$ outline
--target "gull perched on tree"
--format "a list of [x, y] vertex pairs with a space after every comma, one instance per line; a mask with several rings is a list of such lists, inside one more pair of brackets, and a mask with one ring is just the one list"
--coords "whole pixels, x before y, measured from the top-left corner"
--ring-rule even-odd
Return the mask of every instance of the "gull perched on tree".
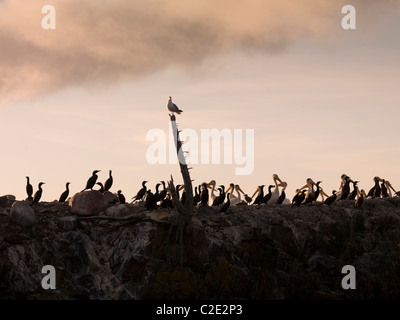
[[170, 95], [168, 101], [167, 106], [167, 110], [168, 110], [173, 113], [172, 114], [176, 113], [179, 114], [183, 111], [178, 108], [177, 105], [175, 105], [172, 101], [172, 99]]

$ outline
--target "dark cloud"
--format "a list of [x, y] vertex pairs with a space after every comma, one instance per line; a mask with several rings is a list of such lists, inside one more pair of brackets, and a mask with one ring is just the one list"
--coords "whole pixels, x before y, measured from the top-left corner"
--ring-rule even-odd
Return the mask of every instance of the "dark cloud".
[[[216, 54], [242, 49], [274, 53], [282, 51], [291, 44], [308, 37], [325, 37], [336, 31], [341, 7], [346, 1], [296, 0], [269, 1], [251, 0], [207, 0], [199, 1], [159, 0], [134, 1], [130, 0], [100, 1], [96, 0], [52, 0], [57, 12], [57, 30], [42, 30], [40, 23], [42, 18], [41, 7], [47, 3], [37, 0], [25, 1], [23, 7], [18, 0], [8, 0], [0, 3], [0, 47], [0, 95], [4, 101], [34, 96], [72, 85], [83, 85], [96, 82], [116, 82], [156, 72], [168, 67], [179, 66], [189, 67], [196, 66], [204, 59]], [[367, 14], [373, 14], [397, 5], [396, 1], [367, 1], [352, 1]]]

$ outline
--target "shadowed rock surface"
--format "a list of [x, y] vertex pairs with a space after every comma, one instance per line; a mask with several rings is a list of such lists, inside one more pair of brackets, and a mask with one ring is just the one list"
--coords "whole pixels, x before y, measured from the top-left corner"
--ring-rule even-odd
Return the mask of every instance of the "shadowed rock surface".
[[[182, 266], [171, 258], [179, 250], [173, 229], [169, 243], [167, 237], [169, 228], [176, 215], [175, 211], [164, 209], [150, 212], [140, 205], [116, 205], [114, 210], [110, 208], [96, 216], [77, 216], [71, 212], [71, 207], [57, 203], [41, 203], [35, 208], [36, 224], [31, 227], [24, 227], [12, 221], [10, 216], [11, 204], [0, 209], [0, 297], [7, 299], [253, 299], [400, 299], [400, 198], [366, 200], [361, 210], [353, 209], [354, 201], [337, 202], [330, 207], [320, 204], [292, 208], [288, 206], [245, 206], [229, 208], [228, 214], [217, 213], [218, 208], [197, 209], [190, 225], [186, 227], [184, 235], [184, 262]], [[56, 290], [43, 290], [41, 286], [41, 267], [53, 264], [57, 273]], [[344, 290], [341, 286], [342, 277], [341, 270], [344, 265], [353, 265], [356, 270], [356, 290]]]

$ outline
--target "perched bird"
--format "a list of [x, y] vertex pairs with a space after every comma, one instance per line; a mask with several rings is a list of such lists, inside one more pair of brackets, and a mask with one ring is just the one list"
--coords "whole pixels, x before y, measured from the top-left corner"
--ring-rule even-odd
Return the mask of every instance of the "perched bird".
[[272, 193], [271, 189], [274, 188], [274, 185], [269, 185], [268, 190], [268, 194], [266, 194], [262, 200], [262, 203], [266, 204], [270, 199], [272, 195]]
[[376, 175], [373, 179], [375, 184], [374, 185], [370, 190], [367, 195], [367, 196], [372, 198], [379, 197], [380, 197], [381, 188], [380, 187], [379, 182], [383, 180], [377, 176]]
[[225, 197], [222, 197], [226, 195], [223, 194], [223, 190], [220, 186], [218, 189], [219, 190], [219, 194], [214, 200], [212, 204], [212, 206], [218, 206], [222, 204], [224, 200], [223, 198]]
[[200, 201], [200, 195], [201, 191], [201, 187], [200, 185], [197, 187], [195, 187], [195, 194], [193, 200], [195, 207]]
[[30, 183], [29, 178], [30, 177], [26, 176], [27, 182], [26, 187], [26, 191], [28, 196], [28, 200], [32, 200], [33, 188], [31, 184]]
[[340, 196], [339, 197], [338, 195], [336, 200], [346, 200], [350, 193], [350, 183], [353, 181], [349, 178], [351, 177], [346, 176], [345, 178], [345, 182], [343, 186], [342, 191]]
[[329, 206], [335, 201], [337, 197], [336, 194], [337, 193], [336, 190], [333, 190], [332, 193], [332, 195], [326, 199], [323, 203], [328, 205]]
[[119, 190], [118, 189], [117, 194], [120, 204], [125, 204], [126, 202], [125, 196], [123, 195], [121, 190]]
[[98, 190], [100, 193], [104, 193], [104, 187], [102, 183], [100, 182], [95, 183], [100, 186], [100, 189]]
[[104, 185], [104, 192], [107, 191], [109, 191], [113, 183], [112, 170], [109, 170], [109, 177], [106, 181]]
[[70, 182], [67, 182], [66, 185], [66, 189], [61, 195], [59, 199], [60, 204], [61, 203], [64, 203], [67, 198], [69, 194], [69, 186]]
[[94, 170], [91, 177], [87, 180], [86, 188], [81, 191], [82, 192], [88, 189], [92, 190], [94, 186], [95, 185], [98, 178], [97, 173], [101, 171], [99, 170]]
[[146, 209], [151, 210], [153, 210], [157, 208], [157, 203], [156, 199], [150, 189], [148, 189], [146, 193], [145, 205]]
[[46, 183], [42, 182], [40, 182], [38, 186], [38, 191], [36, 191], [33, 197], [33, 200], [31, 205], [35, 203], [38, 203], [40, 201], [42, 194], [42, 185]]
[[170, 193], [168, 192], [166, 196], [162, 202], [161, 201], [161, 206], [159, 207], [164, 208], [174, 208], [174, 205], [172, 200], [171, 197]]
[[180, 191], [182, 189], [181, 186], [183, 185], [178, 184], [177, 186], [176, 184], [175, 190], [177, 197], [179, 201], [181, 200]]
[[135, 195], [132, 199], [134, 200], [131, 202], [134, 202], [138, 200], [141, 200], [145, 194], [147, 189], [146, 185], [145, 184], [149, 181], [142, 181], [142, 188], [137, 192], [136, 197]]
[[355, 200], [355, 199], [358, 194], [358, 190], [357, 183], [360, 181], [353, 181], [353, 188], [354, 188], [352, 192], [349, 194], [348, 199], [349, 200]]
[[[273, 180], [275, 184], [275, 188], [273, 192], [272, 191], [270, 199], [267, 202], [268, 205], [272, 205], [277, 203], [278, 200], [280, 195], [279, 190], [279, 186], [283, 187], [282, 181], [281, 180], [278, 176], [277, 174], [273, 174]], [[277, 182], [278, 180], [280, 183], [279, 185]]]
[[354, 208], [356, 208], [360, 209], [362, 207], [364, 200], [363, 192], [360, 192], [354, 206]]
[[219, 211], [220, 212], [228, 213], [227, 212], [228, 208], [229, 210], [230, 204], [230, 193], [227, 193], [226, 198], [227, 196], [227, 201], [224, 203]]
[[179, 114], [183, 112], [183, 111], [178, 108], [177, 105], [172, 102], [172, 100], [171, 96], [169, 96], [167, 106], [167, 110], [171, 112], [172, 112], [172, 114], [176, 113]]
[[156, 193], [154, 195], [156, 202], [159, 202], [160, 200], [160, 193], [159, 188], [161, 185], [161, 183], [157, 183], [156, 186]]
[[161, 182], [163, 186], [163, 190], [160, 191], [159, 196], [159, 201], [162, 202], [166, 196], [167, 195], [167, 191], [165, 183], [165, 181], [159, 181]]
[[387, 188], [387, 192], [388, 190], [389, 197], [392, 197], [392, 190], [395, 194], [396, 192], [396, 191], [388, 180], [385, 180], [385, 185]]
[[250, 204], [252, 201], [253, 200], [252, 197], [248, 196], [248, 194], [244, 194], [244, 196], [245, 202], [242, 203], [243, 205]]
[[297, 203], [298, 201], [298, 199], [301, 193], [301, 190], [300, 189], [296, 189], [296, 192], [293, 198], [292, 199], [292, 207], [295, 202]]
[[388, 188], [386, 187], [386, 183], [385, 179], [382, 179], [381, 190], [381, 192], [382, 198], [386, 198], [389, 197]]
[[202, 185], [202, 190], [200, 196], [200, 202], [202, 206], [207, 206], [208, 204], [208, 200], [209, 196], [208, 187], [207, 183], [204, 182]]
[[265, 185], [259, 185], [256, 190], [253, 194], [251, 198], [253, 198], [258, 192], [258, 194], [253, 203], [253, 205], [257, 204], [257, 205], [261, 204], [262, 201], [264, 197], [264, 190], [263, 190]]
[[287, 183], [286, 182], [282, 182], [283, 188], [277, 202], [277, 204], [282, 204], [286, 198], [285, 190], [287, 186]]
[[215, 180], [211, 180], [207, 185], [208, 188], [211, 189], [211, 193], [209, 192], [211, 202], [212, 204], [217, 196], [214, 192], [216, 191], [215, 189], [216, 185], [216, 181]]
[[295, 196], [294, 197], [292, 200], [292, 208], [295, 204], [296, 206], [297, 204], [298, 208], [305, 199], [305, 192], [309, 190], [305, 189], [302, 189], [304, 190], [299, 191], [299, 193]]
[[[312, 204], [313, 201], [316, 201], [320, 193], [320, 186], [319, 186], [322, 181], [318, 181], [317, 183], [312, 185], [312, 189], [310, 194], [309, 195], [306, 199], [305, 203], [307, 204], [308, 203]], [[313, 189], [313, 185], [317, 186], [316, 187], [316, 190]]]

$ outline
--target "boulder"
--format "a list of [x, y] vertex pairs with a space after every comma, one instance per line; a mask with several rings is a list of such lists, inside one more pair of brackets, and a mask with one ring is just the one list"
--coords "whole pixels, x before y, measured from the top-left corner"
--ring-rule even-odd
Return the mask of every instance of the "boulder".
[[105, 212], [107, 216], [117, 217], [121, 217], [125, 216], [129, 214], [129, 210], [125, 204], [120, 204], [118, 205], [112, 206], [108, 208], [107, 208], [106, 212]]
[[101, 212], [105, 208], [107, 204], [103, 195], [99, 191], [95, 190], [87, 191], [80, 192], [76, 194], [70, 199], [69, 204], [71, 208], [71, 212], [76, 214], [85, 216], [90, 215], [95, 215]]
[[10, 213], [10, 217], [12, 221], [26, 227], [33, 226], [36, 222], [36, 217], [34, 211], [26, 202], [22, 201], [17, 201], [12, 205]]
[[0, 197], [0, 207], [5, 207], [9, 206], [15, 202], [16, 198], [15, 196], [11, 195], [5, 195]]
[[118, 198], [116, 194], [113, 194], [113, 193], [109, 191], [105, 191], [103, 194], [103, 198], [104, 197], [107, 204], [114, 204], [118, 202]]

